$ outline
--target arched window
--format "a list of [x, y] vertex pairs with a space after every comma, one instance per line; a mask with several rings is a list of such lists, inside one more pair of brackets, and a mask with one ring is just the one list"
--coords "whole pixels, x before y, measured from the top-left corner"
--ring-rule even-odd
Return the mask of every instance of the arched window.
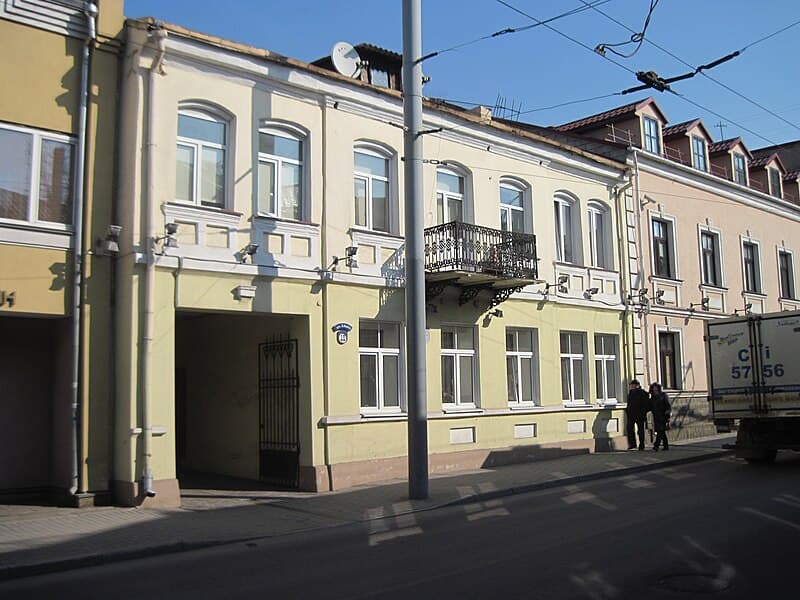
[[378, 146], [371, 144], [358, 144], [354, 149], [354, 184], [355, 218], [356, 224], [377, 231], [390, 232], [393, 227], [393, 206], [392, 189], [390, 175], [391, 162], [388, 153]]
[[257, 214], [295, 220], [304, 220], [305, 190], [304, 170], [306, 137], [299, 129], [287, 126], [264, 126], [258, 131], [258, 185]]
[[210, 110], [192, 107], [179, 108], [178, 117], [176, 157], [176, 200], [204, 206], [223, 208], [226, 203], [227, 173], [228, 122]]
[[457, 171], [450, 169], [440, 169], [437, 169], [436, 191], [437, 195], [437, 223], [441, 224], [456, 221], [463, 221], [465, 212], [466, 179], [464, 175]]
[[577, 199], [565, 193], [557, 193], [554, 198], [555, 235], [556, 245], [556, 261], [575, 264], [580, 264], [582, 260], [580, 240], [579, 217], [576, 213], [578, 204]]
[[525, 187], [520, 183], [513, 180], [506, 179], [502, 179], [499, 184], [500, 202], [500, 222], [502, 231], [509, 231], [517, 233], [523, 233], [530, 230], [529, 224], [530, 220], [529, 215], [530, 210]]
[[605, 204], [597, 201], [592, 201], [588, 203], [587, 215], [588, 221], [590, 264], [593, 266], [606, 269], [613, 269], [612, 244], [610, 226], [610, 212]]

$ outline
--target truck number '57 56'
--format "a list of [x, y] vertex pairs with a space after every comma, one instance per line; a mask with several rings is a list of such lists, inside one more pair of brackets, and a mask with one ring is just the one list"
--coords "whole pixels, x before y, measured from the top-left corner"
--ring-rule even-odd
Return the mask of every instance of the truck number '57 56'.
[[[776, 364], [766, 364], [762, 366], [762, 373], [764, 378], [779, 377], [783, 377], [785, 372], [783, 364], [778, 363]], [[746, 378], [750, 377], [751, 369], [751, 365], [744, 365], [740, 366], [731, 366], [731, 377], [734, 379]]]

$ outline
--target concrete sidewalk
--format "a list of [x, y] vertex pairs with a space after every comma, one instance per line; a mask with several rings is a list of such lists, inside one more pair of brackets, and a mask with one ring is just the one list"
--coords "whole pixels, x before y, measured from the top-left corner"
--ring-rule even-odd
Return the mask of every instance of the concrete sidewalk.
[[280, 536], [459, 504], [480, 502], [504, 496], [596, 479], [624, 475], [709, 459], [730, 453], [721, 446], [733, 441], [733, 436], [727, 435], [671, 444], [669, 452], [636, 451], [583, 454], [436, 477], [430, 479], [430, 496], [427, 500], [408, 501], [406, 481], [400, 481], [336, 492], [312, 494], [255, 490], [220, 489], [184, 490], [182, 508], [168, 510], [104, 507], [81, 509], [15, 505], [0, 505], [0, 580], [20, 577], [257, 538]]

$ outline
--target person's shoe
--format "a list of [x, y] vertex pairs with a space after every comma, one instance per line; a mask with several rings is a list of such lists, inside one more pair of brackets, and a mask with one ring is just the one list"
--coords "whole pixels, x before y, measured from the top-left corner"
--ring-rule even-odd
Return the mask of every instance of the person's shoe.
[[669, 447], [668, 446], [664, 446], [663, 450], [666, 451], [670, 450], [669, 449]]
[[637, 448], [641, 451], [643, 451], [645, 449], [643, 445], [641, 445]]
[[632, 450], [637, 448], [636, 447], [635, 445], [630, 445], [629, 447], [628, 445], [628, 450]]
[[659, 449], [659, 447], [655, 446], [653, 447], [653, 451], [657, 452]]

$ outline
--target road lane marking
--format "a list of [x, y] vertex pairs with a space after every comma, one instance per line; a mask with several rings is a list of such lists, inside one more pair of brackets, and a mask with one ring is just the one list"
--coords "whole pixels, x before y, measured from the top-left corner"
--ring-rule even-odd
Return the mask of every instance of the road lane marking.
[[588, 565], [582, 564], [577, 566], [583, 571], [579, 574], [574, 574], [570, 575], [570, 579], [576, 586], [580, 587], [586, 596], [594, 600], [604, 600], [618, 597], [620, 593], [616, 587], [605, 579], [604, 575], [600, 571], [590, 569]]
[[648, 488], [655, 487], [656, 483], [646, 479], [642, 479], [635, 475], [630, 475], [619, 478], [623, 481], [625, 486], [633, 489], [642, 488]]
[[606, 463], [607, 466], [612, 468], [615, 469], [623, 469], [627, 466], [624, 464], [616, 461], [612, 461]]
[[394, 539], [423, 533], [422, 529], [417, 526], [415, 514], [408, 512], [411, 508], [411, 503], [406, 501], [392, 504], [394, 518], [390, 520], [387, 515], [384, 507], [368, 508], [367, 512], [369, 532], [368, 542], [370, 546], [375, 546], [383, 542]]
[[680, 480], [695, 477], [695, 474], [677, 470], [673, 468], [665, 468], [658, 470], [654, 471], [654, 473], [662, 476], [672, 480]]
[[773, 515], [758, 510], [750, 507], [740, 507], [739, 511], [746, 512], [783, 525], [794, 530], [800, 531], [800, 525]]
[[800, 498], [798, 498], [789, 494], [783, 494], [780, 496], [772, 498], [775, 501], [783, 503], [796, 508], [800, 508]]
[[[468, 521], [473, 521], [485, 518], [508, 516], [510, 513], [503, 505], [502, 499], [491, 499], [488, 500], [465, 504], [464, 508]], [[457, 490], [461, 498], [468, 498], [475, 495], [475, 489], [471, 486], [458, 486]], [[478, 489], [484, 493], [490, 493], [498, 489], [496, 485], [490, 482], [486, 482], [478, 485]]]

